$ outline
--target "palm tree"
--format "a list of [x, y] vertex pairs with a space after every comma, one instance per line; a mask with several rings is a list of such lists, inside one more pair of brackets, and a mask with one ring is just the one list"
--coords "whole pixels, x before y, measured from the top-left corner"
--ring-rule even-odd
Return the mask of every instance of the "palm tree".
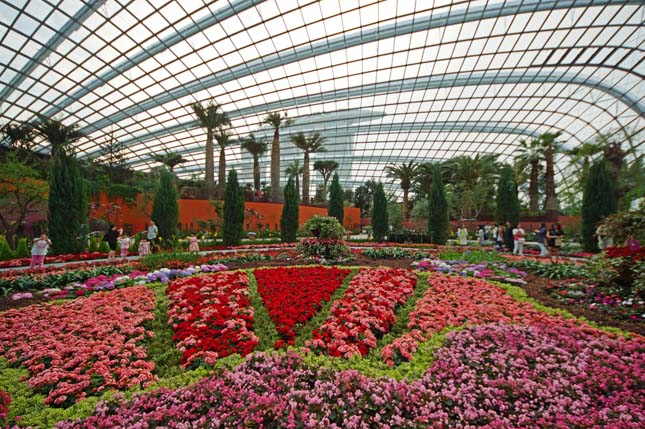
[[256, 192], [260, 191], [260, 172], [259, 157], [263, 155], [266, 151], [268, 147], [268, 143], [263, 140], [257, 140], [252, 132], [247, 138], [242, 139], [241, 148], [245, 150], [250, 153], [253, 157], [253, 166], [254, 188]]
[[519, 146], [515, 160], [517, 164], [530, 165], [529, 184], [529, 211], [533, 213], [537, 212], [539, 209], [538, 205], [539, 201], [539, 164], [543, 157], [544, 153], [539, 139], [533, 139], [529, 142], [522, 140], [519, 141]]
[[578, 172], [577, 176], [580, 183], [583, 187], [586, 180], [587, 174], [592, 160], [595, 156], [603, 151], [602, 146], [595, 141], [590, 142], [584, 142], [582, 145], [574, 147], [570, 149], [564, 150], [564, 154], [569, 157], [569, 166]]
[[560, 145], [555, 139], [561, 136], [561, 132], [556, 133], [545, 133], [540, 136], [540, 140], [545, 160], [545, 195], [544, 210], [551, 214], [557, 213], [557, 198], [555, 189], [554, 174], [554, 154], [560, 150]]
[[409, 202], [408, 193], [413, 181], [419, 170], [419, 164], [412, 161], [398, 165], [389, 165], [385, 167], [386, 176], [392, 179], [393, 182], [398, 180], [400, 182], [400, 186], [403, 191], [403, 213], [405, 221], [409, 220], [410, 215], [409, 212]]
[[417, 173], [413, 180], [412, 187], [413, 192], [418, 196], [422, 196], [428, 198], [430, 194], [431, 190], [433, 167], [433, 163], [423, 163], [419, 164]]
[[219, 128], [217, 132], [213, 135], [218, 144], [220, 148], [218, 171], [218, 176], [217, 193], [218, 197], [223, 198], [225, 190], [226, 184], [226, 169], [225, 148], [229, 146], [233, 143], [231, 136], [225, 129]]
[[280, 164], [280, 151], [279, 132], [280, 128], [284, 128], [290, 125], [292, 121], [287, 118], [287, 114], [282, 115], [276, 112], [277, 113], [270, 113], [264, 118], [263, 123], [270, 125], [274, 128], [274, 133], [271, 152], [271, 193], [273, 202], [280, 202], [282, 199], [282, 194], [280, 190], [280, 177], [281, 173]]
[[325, 152], [326, 150], [323, 145], [325, 141], [325, 138], [321, 136], [318, 131], [309, 137], [305, 137], [304, 133], [300, 132], [291, 137], [291, 141], [293, 144], [304, 152], [304, 158], [302, 170], [303, 178], [302, 201], [309, 201], [310, 173], [309, 167], [310, 161], [310, 153]]
[[78, 130], [78, 125], [66, 126], [61, 121], [41, 115], [38, 115], [38, 121], [32, 125], [36, 133], [42, 137], [48, 140], [51, 145], [51, 152], [52, 156], [59, 148], [64, 148], [85, 136], [86, 135]]
[[[322, 160], [314, 162], [314, 170], [318, 171], [323, 177], [323, 202], [327, 202], [327, 184], [330, 177], [334, 170], [336, 170], [339, 166], [337, 162], [332, 160]], [[303, 174], [303, 183], [304, 181], [304, 172]]]
[[154, 161], [162, 164], [166, 166], [172, 172], [174, 172], [174, 168], [178, 165], [187, 162], [187, 161], [181, 154], [173, 152], [169, 152], [162, 154], [154, 154], [153, 157]]
[[299, 184], [299, 177], [303, 172], [303, 167], [301, 167], [298, 159], [294, 159], [290, 165], [285, 168], [284, 173], [289, 177], [293, 177], [295, 181], [295, 185], [297, 193], [301, 192], [300, 191]]
[[212, 101], [205, 107], [198, 102], [191, 104], [191, 108], [198, 119], [200, 126], [206, 129], [207, 139], [205, 149], [205, 184], [207, 195], [211, 197], [214, 189], [214, 150], [213, 141], [215, 130], [226, 125], [230, 126], [231, 124], [227, 114], [220, 110], [220, 104], [214, 104]]

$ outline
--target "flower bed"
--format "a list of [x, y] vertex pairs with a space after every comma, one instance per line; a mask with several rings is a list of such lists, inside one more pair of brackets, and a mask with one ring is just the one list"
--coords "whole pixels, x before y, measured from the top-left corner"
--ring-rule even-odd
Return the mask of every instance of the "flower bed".
[[244, 356], [250, 353], [258, 343], [258, 339], [252, 332], [254, 311], [250, 304], [248, 292], [248, 277], [242, 272], [223, 272], [179, 279], [169, 283], [166, 293], [170, 301], [168, 316], [175, 333], [174, 338], [182, 355], [182, 366], [198, 365], [201, 361], [213, 365], [217, 359], [236, 353]]
[[153, 363], [146, 361], [146, 350], [137, 343], [150, 334], [142, 327], [142, 323], [153, 318], [152, 310], [155, 302], [154, 292], [144, 287], [133, 287], [100, 294], [59, 305], [49, 305], [33, 306], [0, 313], [0, 354], [12, 364], [25, 366], [31, 374], [26, 383], [33, 389], [46, 394], [45, 403], [64, 406], [79, 400], [90, 394], [97, 395], [110, 388], [123, 389], [135, 385], [146, 384], [156, 378], [152, 375]]
[[[73, 261], [88, 261], [90, 260], [107, 258], [107, 254], [99, 252], [85, 252], [87, 253], [75, 254], [51, 255], [46, 257], [46, 263], [61, 263]], [[12, 268], [25, 266], [29, 266], [31, 262], [31, 258], [18, 258], [4, 261], [0, 261], [0, 268]]]
[[400, 269], [377, 268], [362, 270], [352, 279], [343, 298], [332, 305], [329, 317], [320, 328], [313, 331], [313, 337], [305, 344], [313, 349], [325, 352], [332, 356], [343, 356], [348, 358], [354, 355], [366, 355], [370, 349], [376, 346], [377, 336], [387, 333], [396, 320], [395, 311], [396, 306], [404, 303], [413, 292], [416, 285], [416, 275], [412, 272]]
[[306, 365], [301, 357], [293, 353], [282, 356], [254, 354], [238, 367], [178, 390], [162, 389], [141, 395], [129, 403], [121, 398], [98, 405], [95, 415], [84, 420], [57, 424], [58, 429], [101, 427], [160, 427], [172, 423], [172, 427], [265, 427], [346, 428], [435, 427], [541, 428], [596, 427], [620, 429], [640, 428], [645, 410], [645, 396], [642, 386], [645, 380], [642, 364], [644, 344], [636, 340], [625, 341], [574, 328], [555, 326], [524, 327], [501, 325], [483, 325], [448, 334], [445, 346], [437, 352], [437, 359], [419, 381], [397, 381], [391, 378], [372, 378], [355, 371], [338, 371]]
[[254, 274], [258, 284], [258, 291], [263, 299], [264, 304], [282, 339], [274, 345], [279, 348], [286, 344], [293, 345], [295, 336], [294, 328], [296, 324], [304, 324], [320, 310], [323, 302], [327, 302], [335, 291], [341, 284], [350, 271], [336, 268], [310, 267], [290, 267], [292, 268], [255, 269]]
[[417, 349], [419, 342], [423, 342], [429, 336], [450, 326], [461, 326], [467, 323], [471, 325], [496, 322], [534, 324], [552, 320], [556, 317], [535, 310], [530, 304], [518, 302], [506, 294], [504, 290], [485, 281], [479, 279], [449, 276], [433, 273], [428, 276], [429, 287], [422, 298], [417, 302], [415, 310], [410, 313], [408, 326], [411, 330], [383, 348], [382, 353], [383, 360], [390, 365], [406, 360], [411, 360], [413, 354]]
[[474, 277], [481, 278], [513, 284], [523, 285], [527, 283], [523, 279], [526, 275], [526, 273], [516, 268], [510, 267], [505, 264], [491, 262], [469, 263], [464, 261], [433, 259], [425, 259], [411, 264], [421, 271], [439, 272], [445, 274], [454, 274], [466, 277]]

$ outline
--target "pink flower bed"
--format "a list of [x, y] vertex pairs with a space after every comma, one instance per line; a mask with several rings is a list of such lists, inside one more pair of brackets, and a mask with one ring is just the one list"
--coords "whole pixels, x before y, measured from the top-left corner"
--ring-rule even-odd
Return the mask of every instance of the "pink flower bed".
[[143, 323], [154, 318], [151, 311], [156, 303], [154, 291], [139, 286], [92, 295], [88, 298], [81, 298], [62, 305], [38, 305], [0, 313], [0, 354], [12, 364], [20, 364], [31, 372], [27, 382], [30, 387], [47, 395], [45, 404], [68, 405], [89, 395], [95, 395], [112, 388], [122, 389], [136, 385], [145, 385], [157, 378], [152, 373], [154, 364], [146, 360], [146, 349], [137, 343], [153, 333], [144, 330]]
[[242, 272], [223, 272], [215, 274], [184, 278], [170, 282], [166, 292], [171, 303], [168, 312], [169, 322], [173, 327], [175, 334], [173, 338], [182, 354], [182, 363], [184, 367], [204, 361], [209, 364], [215, 363], [216, 359], [236, 353], [244, 356], [250, 353], [258, 343], [258, 339], [252, 331], [254, 310], [250, 304], [248, 292], [248, 277]]
[[492, 324], [468, 328], [448, 335], [446, 343], [425, 375], [418, 381], [397, 381], [391, 378], [372, 378], [355, 371], [338, 371], [306, 365], [298, 355], [290, 353], [285, 356], [252, 355], [245, 363], [233, 369], [177, 390], [163, 389], [140, 395], [131, 402], [121, 399], [97, 405], [95, 415], [84, 420], [58, 423], [57, 429], [79, 429], [121, 427], [153, 428], [158, 427], [260, 427], [349, 429], [367, 428], [555, 428], [641, 429], [645, 411], [644, 343], [639, 340], [628, 341], [573, 327], [543, 325], [531, 327]]
[[396, 306], [405, 303], [416, 287], [416, 274], [410, 271], [399, 269], [377, 268], [362, 270], [352, 279], [343, 298], [332, 305], [329, 317], [320, 328], [313, 331], [313, 338], [305, 343], [308, 347], [325, 352], [332, 356], [343, 356], [348, 358], [354, 355], [366, 355], [370, 348], [374, 348], [377, 344], [377, 336], [387, 333], [396, 320], [395, 311]]
[[415, 309], [410, 313], [408, 326], [411, 330], [383, 348], [381, 353], [384, 361], [392, 366], [401, 360], [411, 360], [418, 347], [428, 336], [450, 326], [460, 326], [467, 323], [473, 325], [494, 322], [516, 323], [533, 325], [539, 322], [547, 322], [564, 319], [535, 310], [531, 304], [515, 301], [500, 288], [480, 279], [444, 275], [432, 273], [428, 276], [429, 288], [417, 303]]

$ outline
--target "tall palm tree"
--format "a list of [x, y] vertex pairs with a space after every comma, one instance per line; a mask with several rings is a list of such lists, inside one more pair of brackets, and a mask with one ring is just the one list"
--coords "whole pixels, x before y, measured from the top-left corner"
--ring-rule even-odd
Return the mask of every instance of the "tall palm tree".
[[540, 141], [544, 152], [545, 166], [545, 195], [544, 210], [552, 214], [557, 213], [557, 198], [555, 189], [554, 174], [554, 157], [557, 152], [560, 151], [560, 144], [555, 140], [562, 135], [560, 131], [556, 133], [545, 133], [540, 136]]
[[413, 181], [419, 170], [419, 164], [412, 161], [407, 162], [409, 163], [403, 163], [399, 165], [389, 165], [385, 167], [386, 176], [392, 179], [393, 182], [398, 180], [400, 182], [400, 186], [403, 191], [403, 214], [406, 221], [410, 219], [410, 211], [408, 194]]
[[213, 140], [215, 131], [220, 128], [226, 125], [230, 126], [230, 121], [226, 113], [220, 110], [220, 105], [212, 101], [205, 107], [199, 103], [194, 103], [190, 105], [194, 113], [198, 120], [200, 126], [206, 129], [207, 139], [205, 149], [205, 184], [207, 195], [212, 196], [214, 189], [214, 151]]
[[51, 146], [51, 152], [52, 156], [59, 148], [65, 148], [86, 135], [78, 130], [78, 125], [66, 126], [61, 121], [41, 115], [38, 115], [38, 121], [33, 124], [36, 133], [42, 137], [48, 140]]
[[[327, 202], [327, 184], [330, 177], [334, 170], [336, 170], [339, 166], [337, 162], [332, 160], [322, 160], [314, 162], [314, 170], [318, 171], [323, 177], [323, 202]], [[304, 177], [303, 180], [304, 183]]]
[[323, 145], [326, 139], [317, 132], [308, 137], [306, 137], [301, 131], [291, 137], [291, 141], [293, 144], [304, 152], [304, 158], [302, 170], [303, 170], [303, 176], [302, 201], [309, 201], [310, 174], [309, 163], [310, 165], [310, 153], [325, 152], [326, 150]]
[[232, 141], [231, 136], [227, 131], [220, 127], [214, 135], [214, 137], [218, 144], [220, 148], [218, 170], [218, 183], [216, 188], [218, 197], [223, 198], [225, 190], [226, 182], [226, 169], [225, 148], [233, 144], [233, 139]]
[[268, 143], [263, 140], [257, 140], [252, 132], [248, 137], [242, 139], [241, 147], [248, 152], [253, 156], [253, 166], [254, 188], [256, 192], [260, 190], [260, 172], [259, 157], [263, 155], [266, 151], [268, 147]]
[[180, 154], [173, 152], [168, 152], [163, 154], [154, 154], [153, 157], [154, 161], [162, 164], [166, 166], [172, 172], [174, 172], [174, 168], [179, 165], [188, 161]]
[[284, 173], [289, 177], [293, 177], [295, 181], [295, 186], [298, 193], [300, 192], [299, 184], [299, 177], [303, 172], [303, 168], [300, 164], [298, 159], [294, 159], [290, 165], [285, 168]]
[[533, 214], [539, 210], [538, 204], [539, 202], [539, 164], [543, 157], [544, 153], [539, 139], [531, 139], [531, 141], [521, 140], [519, 142], [519, 147], [515, 159], [516, 163], [530, 165], [529, 184], [529, 209]]
[[263, 123], [267, 124], [274, 128], [274, 133], [271, 152], [271, 193], [273, 202], [280, 202], [282, 199], [282, 194], [280, 188], [280, 177], [281, 173], [280, 164], [280, 151], [279, 132], [281, 128], [284, 128], [290, 125], [292, 121], [287, 118], [287, 114], [282, 115], [277, 112], [269, 114], [264, 118]]
[[418, 196], [429, 197], [431, 190], [433, 167], [433, 163], [423, 163], [419, 164], [417, 173], [413, 181], [412, 185], [412, 189], [414, 193]]
[[603, 147], [595, 141], [591, 141], [589, 142], [584, 142], [582, 145], [574, 147], [570, 149], [564, 150], [564, 154], [569, 157], [569, 166], [577, 171], [577, 176], [580, 184], [583, 186], [586, 181], [587, 173], [589, 169], [592, 159], [597, 155], [603, 151]]

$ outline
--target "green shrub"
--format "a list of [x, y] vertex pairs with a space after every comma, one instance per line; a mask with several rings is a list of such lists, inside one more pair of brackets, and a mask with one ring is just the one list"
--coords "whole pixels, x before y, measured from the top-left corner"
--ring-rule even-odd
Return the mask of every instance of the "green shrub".
[[382, 183], [379, 182], [375, 190], [373, 197], [373, 202], [372, 219], [371, 219], [373, 230], [374, 240], [380, 242], [384, 241], [387, 234], [389, 225], [388, 221], [387, 202]]
[[511, 166], [507, 164], [504, 164], [501, 170], [498, 182], [496, 201], [496, 218], [499, 223], [504, 223], [508, 221], [512, 225], [516, 225], [520, 219], [520, 206], [517, 193], [517, 183], [515, 182], [513, 170]]
[[30, 256], [30, 250], [27, 244], [27, 238], [24, 237], [19, 239], [18, 244], [16, 250], [16, 255], [14, 255], [18, 258], [26, 258]]
[[445, 190], [441, 176], [440, 166], [436, 163], [433, 167], [433, 172], [430, 197], [429, 198], [428, 231], [428, 235], [431, 243], [444, 245], [447, 242], [449, 225], [448, 204], [446, 197]]
[[295, 242], [296, 240], [299, 223], [299, 209], [298, 192], [296, 188], [292, 177], [289, 177], [288, 181], [284, 190], [284, 203], [280, 222], [281, 224], [281, 242]]
[[90, 237], [89, 253], [90, 252], [95, 252], [99, 251], [99, 242], [100, 238], [98, 237]]
[[0, 235], [0, 260], [9, 260], [14, 258], [14, 253], [11, 248], [8, 242], [4, 236]]
[[585, 252], [597, 252], [599, 248], [595, 237], [596, 225], [608, 215], [616, 211], [616, 199], [613, 186], [604, 160], [599, 160], [592, 165], [589, 170], [583, 194], [582, 209], [582, 241]]
[[179, 212], [175, 182], [173, 173], [162, 169], [160, 176], [160, 181], [154, 196], [152, 212], [152, 217], [158, 229], [162, 244], [169, 241], [176, 235]]
[[313, 236], [320, 239], [342, 240], [344, 236], [344, 228], [335, 217], [326, 217], [315, 215], [306, 222], [303, 226], [303, 232], [307, 235]]
[[235, 170], [230, 170], [225, 189], [223, 215], [223, 226], [222, 231], [224, 246], [230, 246], [239, 245], [243, 235], [244, 211], [244, 196], [237, 179], [237, 174]]
[[342, 226], [344, 219], [344, 196], [342, 188], [339, 182], [338, 174], [334, 174], [330, 188], [330, 199], [328, 205], [328, 216], [336, 218]]
[[99, 252], [104, 253], [108, 253], [110, 252], [110, 248], [108, 243], [107, 242], [102, 240], [99, 245], [98, 250]]
[[[199, 260], [200, 256], [199, 254], [191, 252], [163, 252], [161, 253], [156, 253], [145, 256], [140, 259], [139, 263], [141, 270], [153, 270], [166, 267], [167, 268], [185, 267], [194, 264]], [[168, 266], [172, 264], [172, 267]]]

